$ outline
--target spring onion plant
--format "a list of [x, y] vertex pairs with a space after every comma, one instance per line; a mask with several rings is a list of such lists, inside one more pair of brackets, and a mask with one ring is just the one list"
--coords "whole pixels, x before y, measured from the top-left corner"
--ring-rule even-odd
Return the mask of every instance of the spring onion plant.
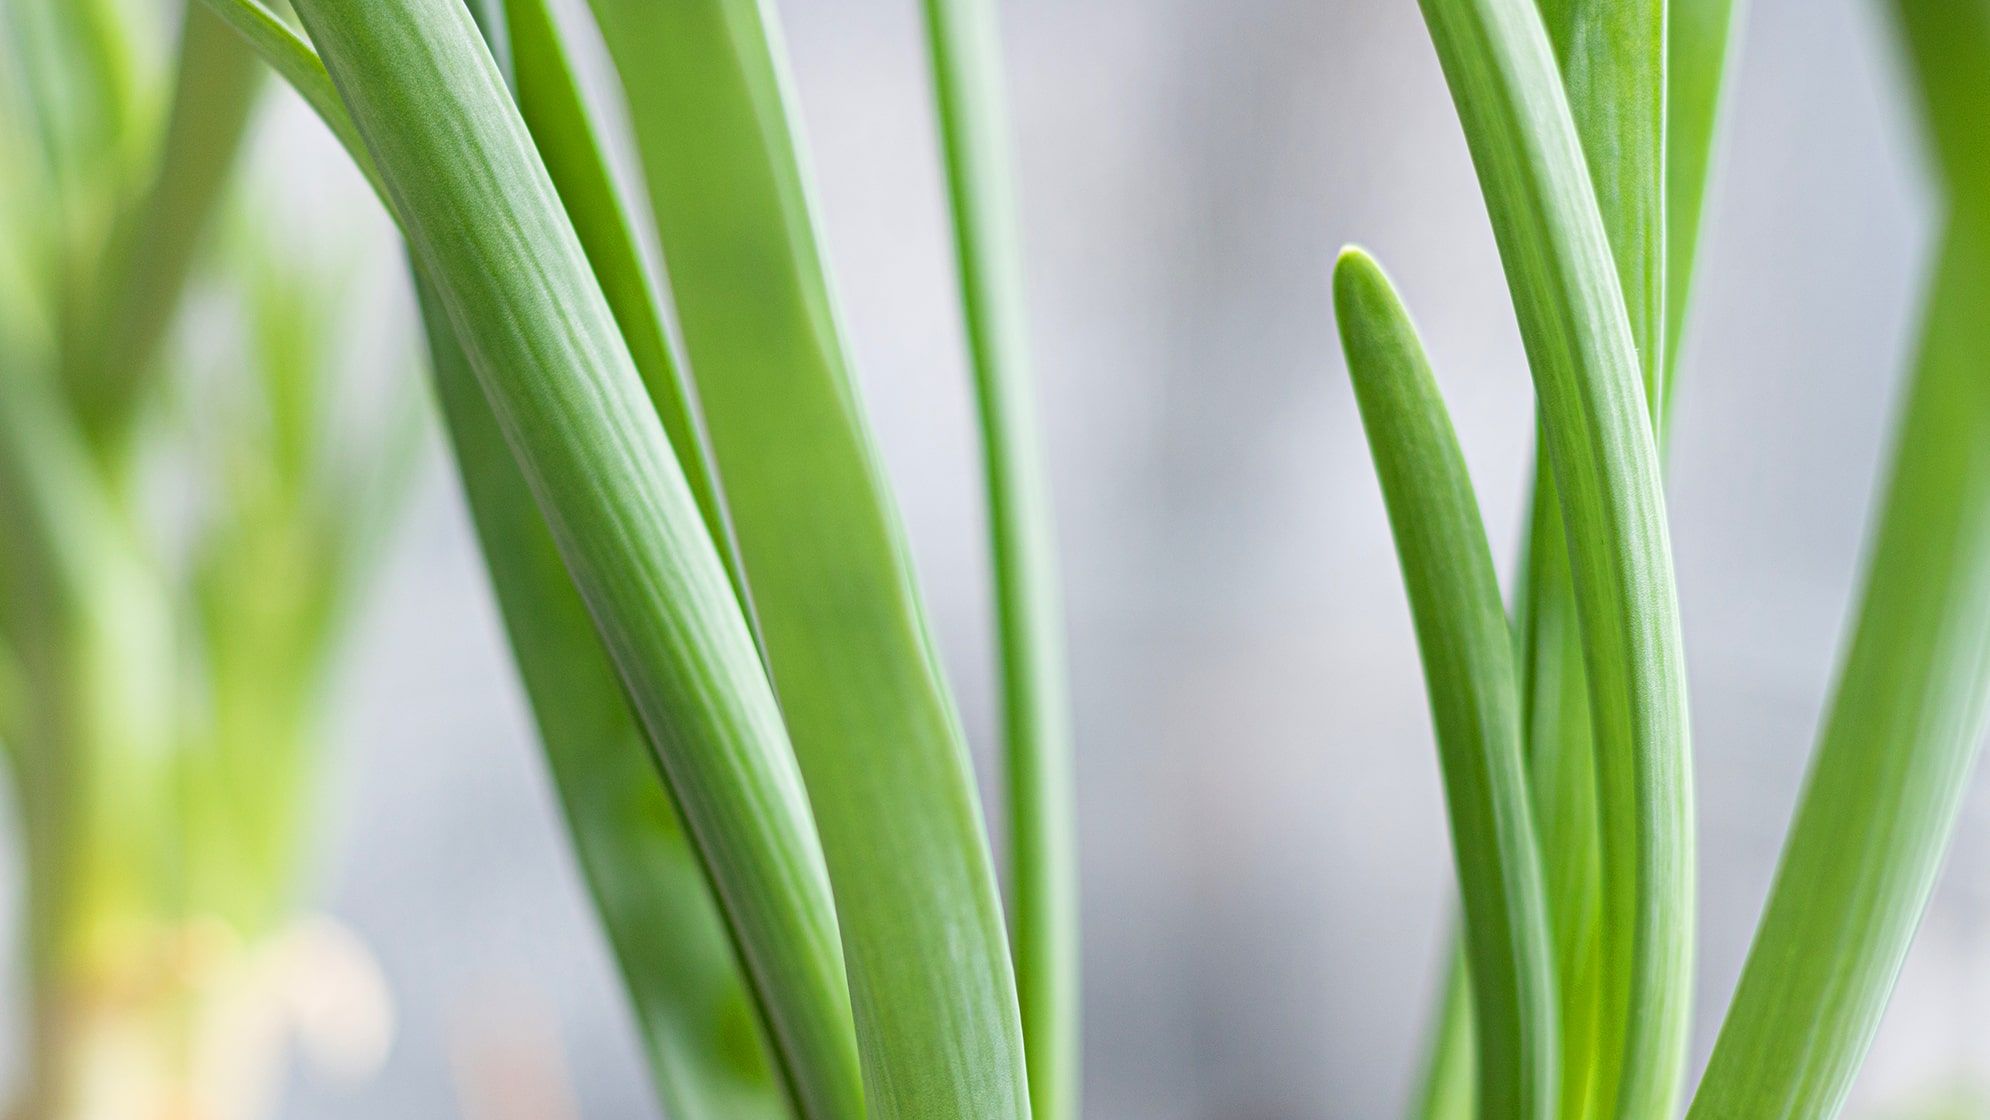
[[[37, 914], [122, 906], [152, 770], [223, 789], [297, 789], [291, 755], [242, 750], [293, 733], [343, 582], [320, 572], [264, 602], [258, 566], [328, 556], [314, 437], [308, 315], [265, 270], [251, 276], [265, 415], [253, 475], [191, 567], [187, 624], [135, 515], [148, 381], [247, 114], [259, 57], [321, 115], [403, 234], [443, 417], [486, 564], [579, 860], [623, 977], [661, 1101], [672, 1116], [822, 1120], [1069, 1120], [1077, 1115], [1076, 911], [1068, 730], [1050, 520], [1034, 423], [996, 22], [990, 0], [922, 2], [982, 444], [1001, 672], [1010, 897], [1005, 908], [960, 722], [862, 404], [825, 256], [774, 5], [767, 0], [294, 0], [195, 0], [165, 114], [148, 113], [140, 33], [119, 0], [14, 0], [6, 126], [37, 159], [0, 170], [0, 190], [61, 220], [0, 246], [8, 358], [33, 375], [0, 378], [5, 494], [26, 530], [7, 539], [6, 716], [30, 812]], [[1990, 659], [1990, 367], [1990, 143], [1990, 8], [1981, 0], [1893, 0], [1920, 82], [1948, 214], [1921, 342], [1839, 684], [1748, 963], [1701, 1083], [1685, 1093], [1695, 860], [1687, 693], [1661, 465], [1732, 22], [1732, 0], [1419, 0], [1482, 186], [1536, 390], [1539, 442], [1521, 575], [1503, 596], [1470, 478], [1410, 314], [1375, 260], [1349, 249], [1335, 266], [1334, 309], [1397, 544], [1430, 695], [1460, 888], [1457, 944], [1419, 1115], [1514, 1120], [1806, 1120], [1837, 1115], [1932, 887], [1984, 721]], [[276, 920], [268, 891], [296, 860], [286, 800], [246, 815], [218, 799], [188, 811], [189, 846], [255, 829], [244, 867], [187, 874], [181, 893], [252, 929]], [[206, 642], [199, 745], [173, 745], [180, 674], [157, 674], [189, 628]], [[54, 919], [35, 941], [37, 975], [55, 983], [78, 948]], [[58, 1027], [75, 1014], [64, 991], [43, 1001]], [[613, 81], [589, 81], [595, 44]]]
[[[1660, 466], [1732, 14], [1727, 0], [1421, 0], [1481, 183], [1537, 391], [1540, 443], [1526, 553], [1507, 619], [1451, 425], [1408, 314], [1372, 258], [1350, 249], [1335, 270], [1335, 310], [1396, 541], [1424, 661], [1461, 887], [1460, 945], [1417, 1116], [1639, 1120], [1675, 1115], [1683, 1094], [1693, 915], [1690, 750]], [[1990, 420], [1990, 144], [1990, 7], [1975, 0], [1902, 0], [1894, 5], [1920, 85], [1947, 213], [1918, 348], [1839, 679], [1751, 952], [1687, 1115], [1692, 1120], [1809, 1120], [1837, 1116], [1873, 1036], [1931, 889], [1985, 725], [1990, 685]]]
[[350, 941], [306, 912], [321, 765], [319, 709], [332, 660], [414, 443], [407, 423], [339, 423], [344, 301], [336, 273], [278, 245], [260, 208], [232, 183], [264, 80], [256, 56], [203, 7], [155, 27], [152, 8], [100, 0], [8, 0], [0, 6], [0, 526], [0, 723], [24, 857], [23, 941], [29, 1011], [13, 1115], [32, 1120], [184, 1117], [225, 1120], [259, 1115], [283, 1054], [287, 1004], [309, 972], [352, 966]]
[[[203, 0], [310, 102], [349, 150], [404, 233], [430, 339], [436, 386], [484, 554], [578, 852], [633, 1001], [661, 1099], [679, 1116], [1054, 1118], [1076, 1116], [1076, 919], [1064, 687], [1048, 512], [1034, 434], [993, 11], [982, 0], [932, 0], [924, 9], [959, 252], [962, 305], [981, 416], [1000, 638], [1014, 900], [1011, 938], [961, 727], [859, 396], [818, 228], [775, 12], [761, 0], [597, 0], [582, 10], [531, 0], [294, 0], [296, 24], [252, 0]], [[582, 34], [606, 43], [622, 105], [597, 105], [574, 47]], [[618, 174], [617, 152], [633, 153], [641, 181]]]

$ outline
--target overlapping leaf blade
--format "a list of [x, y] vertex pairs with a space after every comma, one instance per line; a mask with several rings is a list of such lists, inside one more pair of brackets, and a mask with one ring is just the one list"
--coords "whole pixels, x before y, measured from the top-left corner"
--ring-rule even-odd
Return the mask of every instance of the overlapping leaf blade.
[[[1636, 849], [1620, 839], [1634, 832], [1639, 797], [1628, 758], [1597, 758], [1582, 666], [1577, 609], [1545, 437], [1538, 444], [1527, 548], [1516, 614], [1522, 660], [1523, 705], [1555, 931], [1563, 1032], [1563, 1116], [1578, 1117], [1612, 1111], [1629, 1031], [1628, 978], [1638, 878]], [[1631, 330], [1654, 427], [1662, 432], [1667, 208], [1665, 189], [1667, 0], [1541, 0], [1544, 25], [1557, 50], [1563, 82], [1617, 270], [1618, 289]], [[1618, 843], [1603, 844], [1603, 822], [1617, 822]]]
[[669, 1116], [775, 1120], [792, 1115], [760, 1048], [756, 1010], [738, 977], [734, 951], [719, 912], [613, 667], [469, 367], [434, 296], [423, 294], [438, 393], [474, 522], [575, 847], [631, 999], [662, 1104]]
[[314, 48], [259, 0], [202, 0], [208, 10], [231, 28], [307, 103], [326, 125], [391, 212], [392, 206], [367, 150]]
[[[432, 288], [418, 282], [438, 392], [474, 523], [581, 865], [631, 1000], [661, 1104], [670, 1116], [729, 1116], [773, 1120], [793, 1114], [765, 1056], [763, 1016], [742, 981], [725, 922], [615, 673]], [[715, 541], [730, 541], [693, 407], [663, 327], [661, 308], [626, 210], [599, 146], [596, 109], [586, 103], [552, 10], [538, 0], [493, 0], [471, 7], [489, 47], [508, 79], [625, 337]]]
[[519, 106], [608, 300], [710, 532], [720, 548], [737, 589], [741, 586], [737, 559], [691, 387], [671, 347], [658, 283], [644, 257], [631, 210], [614, 178], [603, 145], [600, 109], [590, 105], [549, 0], [500, 0]]
[[1599, 210], [1616, 262], [1620, 289], [1655, 420], [1663, 373], [1661, 336], [1665, 326], [1667, 197], [1665, 155], [1668, 0], [1541, 0], [1544, 25], [1558, 52], [1566, 97], [1581, 141]]
[[860, 1112], [834, 912], [806, 801], [751, 635], [718, 554], [572, 227], [470, 17], [457, 0], [307, 0], [296, 5], [372, 154], [422, 267], [434, 279], [480, 384], [658, 754], [713, 883], [770, 1024], [777, 1058], [805, 1116], [843, 1118]]
[[1604, 1036], [1603, 1077], [1615, 1116], [1636, 1117], [1669, 1113], [1683, 1064], [1691, 950], [1691, 799], [1682, 656], [1656, 448], [1649, 424], [1637, 343], [1581, 146], [1540, 13], [1529, 3], [1510, 0], [1424, 0], [1423, 7], [1480, 175], [1541, 402], [1543, 429], [1562, 505], [1589, 679], [1601, 788], [1626, 811], [1604, 812], [1604, 852], [1628, 853], [1629, 882], [1605, 902], [1604, 1022], [1623, 1025], [1617, 1037]]
[[935, 656], [900, 526], [863, 418], [820, 252], [770, 7], [755, 0], [595, 0], [594, 6], [627, 96], [685, 342], [771, 672], [808, 787], [834, 886], [864, 1062], [867, 1102], [874, 1117], [1012, 1120], [1029, 1115], [1020, 1018], [992, 863], [958, 718]]

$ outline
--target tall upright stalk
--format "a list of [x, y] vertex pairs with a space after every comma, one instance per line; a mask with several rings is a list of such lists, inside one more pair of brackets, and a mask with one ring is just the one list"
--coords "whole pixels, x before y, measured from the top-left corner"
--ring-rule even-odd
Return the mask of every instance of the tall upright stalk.
[[1070, 723], [1052, 511], [1045, 481], [1030, 377], [1021, 262], [1003, 94], [996, 7], [992, 0], [926, 0], [927, 38], [935, 82], [982, 443], [999, 635], [1014, 951], [1034, 1120], [1074, 1120], [1079, 1111], [1079, 907]]
[[1020, 1011], [992, 858], [958, 712], [936, 651], [902, 526], [866, 419], [824, 255], [774, 7], [765, 0], [593, 0], [625, 93], [683, 335], [770, 671], [805, 780], [835, 893], [871, 1115], [880, 1119], [1022, 1120], [1030, 1111]]
[[1541, 16], [1527, 0], [1424, 0], [1423, 8], [1479, 173], [1537, 388], [1549, 455], [1561, 499], [1584, 647], [1597, 752], [1605, 877], [1600, 1088], [1619, 1118], [1661, 1115], [1670, 1112], [1684, 1065], [1693, 924], [1691, 788], [1683, 661], [1659, 469], [1636, 341], [1574, 120]]

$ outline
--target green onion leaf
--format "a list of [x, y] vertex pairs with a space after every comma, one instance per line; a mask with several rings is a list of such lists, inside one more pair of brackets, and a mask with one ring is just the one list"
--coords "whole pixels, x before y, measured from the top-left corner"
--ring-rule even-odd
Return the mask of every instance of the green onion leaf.
[[744, 596], [739, 567], [692, 390], [672, 351], [658, 285], [643, 254], [630, 208], [612, 175], [600, 137], [601, 110], [588, 103], [549, 0], [491, 0], [506, 10], [510, 61], [515, 77], [519, 107], [566, 207], [685, 474], [709, 532], [720, 546], [736, 588]]
[[391, 205], [372, 159], [314, 48], [258, 0], [203, 0], [208, 10], [234, 30], [320, 117], [391, 212]]
[[998, 622], [1016, 970], [1034, 1120], [1073, 1120], [1079, 1113], [1080, 1024], [1078, 883], [1069, 716], [1051, 504], [1043, 473], [1028, 362], [1022, 274], [1002, 91], [999, 32], [993, 0], [926, 0], [925, 13], [947, 170], [980, 423]]
[[771, 7], [756, 0], [595, 0], [594, 6], [627, 95], [691, 369], [696, 381], [770, 668], [808, 788], [834, 887], [872, 1117], [882, 1120], [1015, 1120], [1029, 1115], [1019, 1010], [993, 866], [961, 727], [933, 647], [900, 524], [864, 419], [820, 253]]
[[1431, 1047], [1409, 1115], [1414, 1120], [1470, 1120], [1475, 1114], [1477, 1095], [1474, 1080], [1476, 1074], [1474, 1013], [1470, 980], [1462, 946], [1462, 933], [1454, 929], [1448, 939], [1458, 947], [1450, 954], [1434, 1024]]
[[1892, 0], [1923, 102], [1938, 167], [1954, 207], [1978, 214], [1990, 208], [1990, 111], [1990, 78], [1983, 69], [1990, 64], [1990, 4], [1980, 0]]
[[1560, 505], [1543, 437], [1537, 438], [1536, 471], [1515, 623], [1522, 678], [1522, 720], [1528, 746], [1530, 780], [1555, 946], [1562, 1035], [1562, 1117], [1580, 1118], [1608, 1108], [1593, 1098], [1600, 1064], [1602, 972], [1601, 916], [1602, 872], [1595, 746], [1581, 646], [1581, 634]]
[[611, 663], [435, 295], [425, 287], [422, 293], [437, 389], [476, 530], [576, 851], [630, 996], [663, 1108], [669, 1116], [779, 1120], [790, 1115], [784, 1094], [772, 1079], [726, 927]]
[[1560, 58], [1563, 86], [1587, 159], [1591, 181], [1617, 265], [1617, 274], [1656, 426], [1662, 393], [1662, 334], [1665, 323], [1666, 222], [1667, 0], [1540, 0], [1545, 26]]
[[1528, 0], [1421, 0], [1479, 174], [1537, 388], [1548, 450], [1562, 506], [1589, 682], [1603, 825], [1604, 882], [1599, 1088], [1613, 1116], [1639, 1119], [1670, 1114], [1684, 1065], [1693, 927], [1691, 785], [1683, 659], [1657, 451], [1649, 423], [1638, 354], [1610, 246], [1545, 28]]
[[1806, 1120], [1836, 1116], [1870, 1044], [1932, 890], [1990, 712], [1990, 381], [1990, 318], [1990, 148], [1980, 127], [1990, 99], [1990, 6], [1941, 0], [1898, 0], [1896, 5], [1919, 76], [1952, 211], [1927, 306], [1917, 368], [1908, 392], [1855, 629], [1763, 918], [1689, 1118], [1711, 1120], [1744, 1115]]
[[186, 7], [172, 107], [156, 173], [142, 201], [123, 220], [111, 243], [108, 289], [82, 323], [72, 324], [78, 335], [67, 388], [92, 439], [114, 446], [123, 443], [160, 345], [178, 308], [193, 259], [224, 197], [223, 189], [243, 142], [263, 74], [255, 56], [208, 10], [198, 4]]
[[1512, 641], [1477, 503], [1460, 449], [1412, 322], [1379, 267], [1359, 250], [1347, 249], [1335, 268], [1334, 293], [1343, 346], [1389, 515], [1421, 650], [1445, 786], [1465, 918], [1464, 940], [1477, 1026], [1480, 1115], [1490, 1120], [1546, 1120], [1556, 1114], [1558, 1043], [1551, 944], [1521, 741]]
[[301, 0], [296, 6], [379, 168], [421, 267], [436, 282], [451, 322], [654, 746], [719, 897], [772, 1030], [775, 1053], [806, 1117], [853, 1117], [861, 1110], [835, 915], [804, 793], [758, 653], [720, 559], [573, 228], [470, 16], [458, 0]]
[[1764, 916], [1690, 1115], [1691, 1120], [1821, 1120], [1837, 1115], [1875, 1032], [1935, 879], [1986, 725], [1986, 699], [1990, 699], [1990, 381], [1990, 318], [1990, 237], [1981, 226], [1952, 224], [1925, 323], [1919, 365], [1897, 437], [1892, 481], [1882, 508], [1862, 606]]

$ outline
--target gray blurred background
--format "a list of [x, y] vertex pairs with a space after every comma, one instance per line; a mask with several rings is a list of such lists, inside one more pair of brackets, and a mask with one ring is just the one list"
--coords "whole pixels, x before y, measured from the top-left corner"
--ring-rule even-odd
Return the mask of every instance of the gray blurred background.
[[[1406, 607], [1328, 311], [1327, 269], [1342, 242], [1363, 241], [1392, 269], [1419, 318], [1456, 415], [1500, 556], [1513, 556], [1531, 434], [1531, 395], [1488, 227], [1451, 107], [1413, 0], [1004, 0], [1036, 341], [1070, 602], [1086, 903], [1087, 1092], [1093, 1118], [1268, 1120], [1395, 1116], [1407, 1096], [1433, 994], [1449, 877], [1436, 769]], [[1931, 222], [1913, 117], [1876, 0], [1752, 0], [1746, 17], [1681, 390], [1672, 459], [1673, 526], [1692, 676], [1701, 818], [1701, 961], [1696, 1059], [1704, 1056], [1745, 950], [1831, 675], [1909, 339]], [[303, 1118], [462, 1116], [459, 1082], [559, 1058], [588, 1120], [653, 1117], [632, 1033], [563, 839], [450, 475], [435, 453], [339, 689], [322, 899], [376, 950], [399, 1003], [399, 1037], [381, 1075], [357, 1087], [299, 1075], [285, 1112]], [[985, 778], [992, 735], [990, 629], [973, 438], [915, 0], [783, 2], [838, 280], [869, 400]], [[1990, 944], [1984, 940], [1990, 813], [1978, 793], [1859, 1092], [1856, 1114], [1880, 1115], [1990, 1073]], [[377, 246], [380, 322], [408, 329], [386, 232], [308, 120], [293, 107], [267, 122], [295, 225]]]

